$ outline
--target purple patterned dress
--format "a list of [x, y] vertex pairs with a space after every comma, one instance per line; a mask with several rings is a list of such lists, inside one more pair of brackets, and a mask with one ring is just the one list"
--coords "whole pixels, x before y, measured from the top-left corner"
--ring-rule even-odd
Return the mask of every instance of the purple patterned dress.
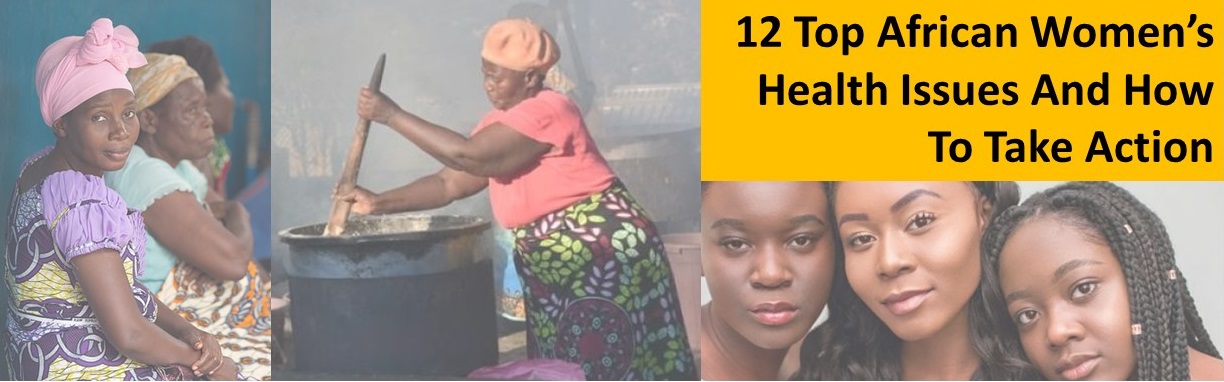
[[[119, 251], [135, 299], [134, 305], [149, 322], [156, 321], [157, 307], [155, 297], [133, 278], [140, 270], [145, 242], [144, 225], [140, 214], [127, 208], [119, 195], [105, 186], [102, 178], [73, 171], [61, 171], [50, 175], [37, 185], [21, 192], [15, 189], [7, 226], [6, 259], [7, 270], [5, 281], [10, 291], [5, 348], [12, 379], [23, 380], [157, 380], [180, 379], [185, 376], [178, 368], [146, 365], [127, 358], [109, 343], [78, 282], [70, 258], [105, 248]], [[28, 159], [22, 169], [48, 153], [48, 148]]]

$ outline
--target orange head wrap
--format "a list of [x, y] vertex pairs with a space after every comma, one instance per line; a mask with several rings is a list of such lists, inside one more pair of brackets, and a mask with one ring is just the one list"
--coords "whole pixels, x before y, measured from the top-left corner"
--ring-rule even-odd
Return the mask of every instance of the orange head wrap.
[[559, 49], [551, 35], [545, 30], [525, 19], [507, 19], [498, 22], [491, 27], [487, 33], [483, 45], [481, 56], [485, 59], [493, 63], [506, 68], [521, 71], [532, 70], [546, 71], [556, 63], [560, 57]]

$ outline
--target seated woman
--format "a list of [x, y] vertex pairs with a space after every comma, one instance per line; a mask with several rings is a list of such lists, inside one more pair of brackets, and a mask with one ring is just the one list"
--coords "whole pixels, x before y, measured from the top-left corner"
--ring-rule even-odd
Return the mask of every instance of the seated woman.
[[1112, 380], [1224, 380], [1224, 363], [1208, 335], [1183, 276], [1176, 265], [1173, 246], [1161, 220], [1130, 193], [1111, 183], [1068, 183], [1030, 197], [1022, 206], [1004, 212], [985, 234], [982, 245], [988, 272], [999, 274], [987, 301], [991, 308], [1011, 318], [1010, 336], [1018, 336], [1029, 361], [1049, 380], [1107, 379]]
[[[215, 143], [209, 155], [193, 163], [205, 176], [208, 181], [210, 189], [209, 201], [226, 200], [225, 187], [231, 164], [231, 155], [230, 150], [223, 136], [233, 131], [234, 96], [230, 89], [229, 78], [224, 71], [212, 46], [206, 42], [194, 36], [188, 36], [177, 39], [158, 42], [151, 45], [148, 52], [176, 55], [184, 58], [189, 66], [197, 72], [204, 84], [206, 95], [206, 107], [213, 120], [213, 130], [215, 134]], [[255, 102], [248, 101], [245, 105], [248, 117], [257, 116], [258, 111]]]
[[270, 378], [271, 329], [270, 310], [270, 284], [252, 260], [252, 239], [248, 214], [241, 204], [231, 201], [203, 203], [208, 187], [205, 178], [190, 162], [208, 155], [214, 141], [211, 117], [205, 107], [206, 94], [200, 76], [179, 56], [150, 53], [145, 55], [148, 65], [128, 73], [136, 95], [135, 107], [140, 121], [141, 133], [126, 165], [121, 170], [105, 174], [106, 183], [117, 191], [130, 207], [141, 211], [148, 223], [148, 270], [140, 279], [175, 311], [191, 322], [220, 338], [225, 356], [239, 360], [244, 374], [259, 379]]
[[778, 374], [788, 350], [808, 333], [824, 308], [829, 296], [835, 264], [834, 230], [823, 182], [703, 182], [701, 203], [702, 263], [712, 300], [702, 308], [701, 378], [708, 380], [772, 380], [789, 377]]
[[217, 340], [171, 312], [134, 277], [145, 271], [145, 227], [138, 211], [129, 210], [121, 198], [103, 184], [102, 172], [122, 168], [141, 128], [135, 114], [133, 92], [124, 74], [130, 66], [144, 66], [145, 60], [137, 50], [138, 39], [127, 27], [114, 27], [109, 18], [95, 21], [85, 36], [68, 36], [48, 46], [37, 63], [36, 82], [43, 120], [57, 137], [54, 147], [40, 151], [25, 162], [19, 174], [8, 221], [6, 284], [10, 291], [5, 348], [11, 379], [93, 380], [165, 380], [206, 376], [226, 380], [238, 378], [236, 364], [223, 358]]

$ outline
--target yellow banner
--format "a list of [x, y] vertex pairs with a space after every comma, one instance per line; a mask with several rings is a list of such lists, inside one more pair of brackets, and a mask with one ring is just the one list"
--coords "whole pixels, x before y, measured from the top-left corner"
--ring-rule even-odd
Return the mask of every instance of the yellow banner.
[[1224, 1], [1058, 1], [1012, 2], [949, 1], [937, 2], [882, 1], [870, 2], [822, 1], [702, 2], [702, 180], [1069, 180], [1224, 180]]

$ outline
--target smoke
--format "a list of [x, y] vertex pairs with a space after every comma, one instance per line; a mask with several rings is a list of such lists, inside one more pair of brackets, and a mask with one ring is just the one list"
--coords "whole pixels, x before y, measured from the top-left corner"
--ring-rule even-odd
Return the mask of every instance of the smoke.
[[[331, 206], [330, 194], [338, 179], [356, 126], [356, 94], [369, 80], [379, 54], [388, 54], [382, 89], [404, 109], [466, 135], [490, 107], [482, 89], [479, 52], [485, 29], [505, 16], [515, 1], [465, 0], [439, 2], [408, 2], [393, 0], [334, 1], [322, 0], [274, 0], [272, 16], [272, 83], [273, 221], [274, 230], [325, 222]], [[599, 124], [601, 105], [624, 104], [608, 97], [616, 87], [634, 84], [685, 84], [691, 90], [699, 80], [699, 1], [638, 1], [598, 2], [575, 1], [566, 5], [574, 16], [574, 34], [557, 30], [562, 52], [561, 68], [571, 77], [577, 76], [575, 58], [580, 56], [594, 89], [595, 101], [586, 115], [601, 148], [607, 150], [650, 134], [650, 127], [637, 126], [618, 131], [614, 123]], [[676, 230], [696, 230], [698, 215], [696, 200], [698, 195], [698, 108], [692, 91], [687, 100], [675, 102], [682, 116], [692, 139], [672, 140], [682, 147], [663, 147], [679, 160], [669, 160], [671, 170], [660, 172], [660, 166], [642, 158], [610, 161], [655, 220], [683, 221]], [[441, 164], [386, 126], [372, 124], [357, 184], [377, 192], [393, 188], [441, 169]], [[480, 216], [491, 220], [488, 198], [483, 193], [429, 213]], [[275, 263], [282, 264], [289, 249], [278, 242], [274, 250]], [[278, 265], [273, 274], [283, 278], [283, 265]], [[571, 37], [580, 51], [572, 51]]]

